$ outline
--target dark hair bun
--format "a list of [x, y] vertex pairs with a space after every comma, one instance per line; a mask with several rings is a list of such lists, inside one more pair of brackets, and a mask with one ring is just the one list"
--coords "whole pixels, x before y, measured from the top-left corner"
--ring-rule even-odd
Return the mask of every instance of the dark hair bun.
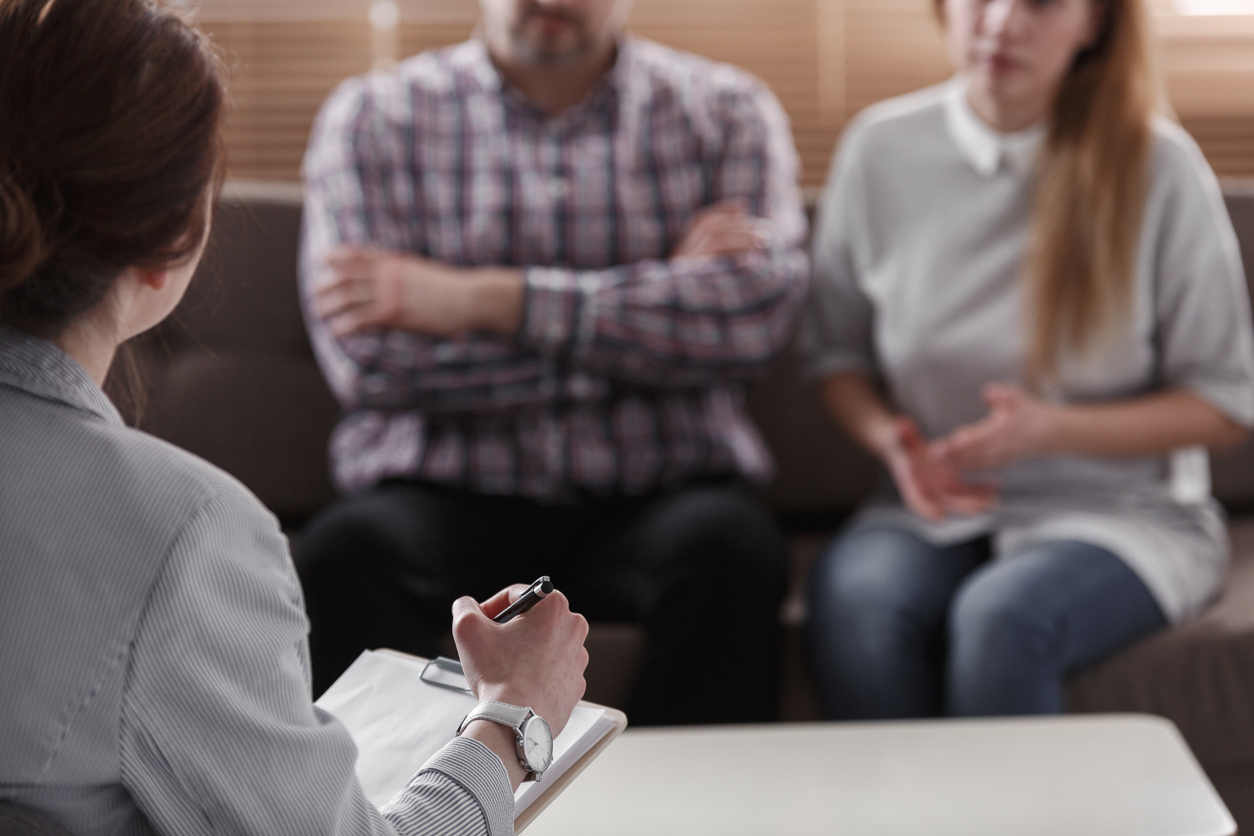
[[210, 199], [220, 170], [219, 127], [224, 93], [219, 60], [209, 40], [158, 0], [0, 0], [0, 326], [50, 339], [105, 300], [127, 267], [156, 268], [182, 263], [197, 253], [209, 222]]
[[35, 270], [44, 254], [42, 225], [36, 209], [29, 197], [4, 167], [0, 164], [0, 294], [7, 293], [22, 284]]

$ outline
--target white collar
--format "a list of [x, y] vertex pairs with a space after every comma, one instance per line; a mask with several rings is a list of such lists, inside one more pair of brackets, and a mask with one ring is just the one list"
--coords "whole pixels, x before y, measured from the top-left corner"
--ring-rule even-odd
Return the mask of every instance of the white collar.
[[947, 88], [945, 98], [946, 123], [950, 136], [964, 157], [981, 176], [990, 177], [1000, 169], [1003, 162], [1018, 176], [1027, 177], [1031, 175], [1039, 148], [1046, 134], [1046, 126], [1041, 122], [1012, 133], [999, 133], [984, 122], [972, 110], [967, 100], [968, 80], [960, 74], [952, 79]]

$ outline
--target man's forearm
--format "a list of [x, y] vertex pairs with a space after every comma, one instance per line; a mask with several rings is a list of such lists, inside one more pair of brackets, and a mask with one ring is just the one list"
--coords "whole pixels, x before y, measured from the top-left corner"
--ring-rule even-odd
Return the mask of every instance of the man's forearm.
[[794, 312], [803, 299], [806, 285], [806, 257], [799, 249], [782, 249], [732, 258], [649, 260], [601, 271], [577, 271], [561, 268], [534, 268], [528, 272], [526, 310], [520, 342], [548, 355], [561, 354], [586, 373], [640, 385], [689, 388], [749, 379], [761, 373], [788, 341]]
[[505, 338], [514, 338], [518, 333], [522, 323], [525, 295], [525, 281], [522, 271], [508, 268], [481, 268], [466, 271], [470, 313], [467, 330], [484, 332]]

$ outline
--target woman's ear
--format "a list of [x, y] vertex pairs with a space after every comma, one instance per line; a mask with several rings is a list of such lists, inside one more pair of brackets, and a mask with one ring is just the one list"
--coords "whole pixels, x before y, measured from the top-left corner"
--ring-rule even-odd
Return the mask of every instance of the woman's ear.
[[136, 279], [143, 285], [157, 291], [164, 290], [168, 284], [170, 279], [170, 271], [167, 269], [161, 269], [157, 270], [134, 268], [136, 272]]

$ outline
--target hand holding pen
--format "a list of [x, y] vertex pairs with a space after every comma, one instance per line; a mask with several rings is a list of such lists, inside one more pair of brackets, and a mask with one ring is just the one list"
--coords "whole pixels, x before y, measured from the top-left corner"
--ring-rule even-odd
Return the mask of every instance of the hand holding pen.
[[512, 604], [495, 616], [493, 620], [497, 623], [503, 624], [528, 611], [554, 590], [554, 586], [548, 575], [542, 576], [530, 585]]
[[[576, 701], [582, 697], [585, 683], [582, 675], [588, 659], [583, 643], [587, 635], [587, 620], [570, 610], [568, 602], [548, 577], [541, 577], [509, 603], [509, 590], [503, 590], [482, 604], [469, 597], [459, 599], [453, 605], [453, 632], [467, 681], [476, 698], [530, 707], [547, 721], [554, 734], [560, 733]], [[523, 619], [516, 616], [534, 607], [544, 598], [554, 598]], [[502, 622], [516, 620], [508, 629], [502, 629]]]

